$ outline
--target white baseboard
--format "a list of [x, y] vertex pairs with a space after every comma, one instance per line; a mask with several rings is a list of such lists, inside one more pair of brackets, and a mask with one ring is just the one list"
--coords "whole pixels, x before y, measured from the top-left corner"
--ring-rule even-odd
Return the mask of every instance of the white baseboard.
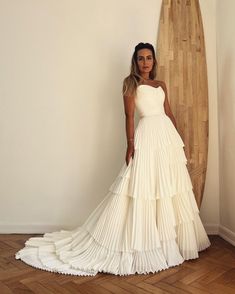
[[41, 234], [63, 230], [72, 230], [75, 228], [69, 225], [61, 225], [41, 224], [40, 223], [36, 224], [11, 224], [13, 223], [9, 224], [3, 223], [5, 224], [0, 223], [0, 234]]
[[203, 224], [204, 227], [208, 235], [218, 235], [219, 233], [219, 224]]
[[[10, 224], [4, 223], [0, 223], [0, 234], [41, 234], [45, 233], [58, 231], [63, 230], [70, 230], [74, 229], [74, 227], [67, 225], [55, 225], [38, 223], [30, 224], [20, 224], [8, 223]], [[208, 235], [218, 235], [219, 233], [219, 225], [217, 224], [205, 224], [204, 226], [206, 231]]]
[[204, 224], [205, 229], [208, 235], [218, 235], [225, 240], [234, 246], [235, 246], [235, 233], [229, 229], [221, 225], [217, 224]]
[[227, 228], [221, 225], [220, 224], [219, 231], [219, 236], [222, 236], [220, 237], [227, 241], [234, 246], [235, 246], [235, 233]]
[[[76, 228], [69, 225], [65, 225], [33, 224], [12, 224], [0, 223], [0, 234], [41, 234], [63, 230], [72, 230]], [[235, 246], [235, 233], [232, 231], [221, 225], [217, 224], [204, 224], [205, 229], [208, 235], [218, 235], [225, 240], [234, 246]]]

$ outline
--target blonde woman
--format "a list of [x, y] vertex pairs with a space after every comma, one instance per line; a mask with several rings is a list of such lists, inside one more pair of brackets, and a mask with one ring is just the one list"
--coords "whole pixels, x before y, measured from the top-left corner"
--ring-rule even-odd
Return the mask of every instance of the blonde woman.
[[[164, 82], [155, 80], [157, 63], [153, 46], [148, 43], [139, 43], [135, 48], [131, 62], [131, 72], [123, 81], [123, 95], [126, 123], [127, 151], [124, 164], [109, 189], [107, 194], [94, 211], [90, 215], [83, 225], [72, 231], [62, 231], [45, 234], [41, 237], [33, 237], [26, 241], [25, 247], [15, 254], [17, 258], [34, 267], [52, 272], [82, 276], [87, 275], [93, 276], [100, 272], [121, 275], [141, 274], [154, 273], [182, 263], [186, 260], [199, 257], [198, 252], [210, 246], [210, 242], [200, 219], [199, 212], [192, 189], [192, 185], [186, 165], [187, 161], [183, 148], [184, 144], [177, 130], [175, 120], [169, 105], [166, 86]], [[134, 126], [134, 114], [136, 109], [139, 113], [140, 119], [136, 128]]]

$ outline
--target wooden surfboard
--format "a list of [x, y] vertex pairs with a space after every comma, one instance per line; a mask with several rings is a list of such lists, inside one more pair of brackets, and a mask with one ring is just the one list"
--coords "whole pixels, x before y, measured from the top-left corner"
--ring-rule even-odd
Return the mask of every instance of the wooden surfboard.
[[174, 116], [175, 116], [178, 131], [185, 144], [185, 153], [188, 161], [187, 166], [193, 186], [193, 190], [198, 207], [200, 209], [204, 190], [206, 174], [207, 164], [209, 124], [208, 121], [208, 89], [206, 60], [203, 27], [199, 3], [199, 0], [163, 0], [161, 10], [156, 53], [157, 63], [157, 80], [164, 80], [167, 86], [169, 102]]

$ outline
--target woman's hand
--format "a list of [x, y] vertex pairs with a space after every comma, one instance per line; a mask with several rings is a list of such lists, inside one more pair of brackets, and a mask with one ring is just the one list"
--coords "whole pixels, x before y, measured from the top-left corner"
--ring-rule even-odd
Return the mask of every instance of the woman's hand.
[[131, 156], [133, 159], [134, 155], [134, 145], [132, 144], [133, 145], [128, 145], [126, 153], [126, 158], [125, 158], [127, 166], [128, 166]]

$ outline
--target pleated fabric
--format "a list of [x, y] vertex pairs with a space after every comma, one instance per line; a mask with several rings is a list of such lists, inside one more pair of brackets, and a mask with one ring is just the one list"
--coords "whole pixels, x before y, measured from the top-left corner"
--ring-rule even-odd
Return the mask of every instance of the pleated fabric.
[[[154, 90], [149, 87], [142, 87], [139, 96], [143, 99], [147, 97], [151, 107], [147, 108], [148, 102], [144, 104], [144, 114], [141, 100], [136, 103], [142, 116], [135, 131], [135, 151], [134, 158], [130, 160], [127, 167], [125, 162], [104, 198], [81, 226], [72, 231], [63, 230], [45, 234], [41, 237], [33, 237], [26, 241], [25, 247], [16, 253], [16, 258], [21, 260], [30, 265], [40, 269], [65, 274], [85, 276], [92, 276], [100, 272], [110, 273], [116, 275], [144, 274], [157, 272], [182, 263], [186, 260], [198, 258], [198, 253], [211, 245], [200, 218], [198, 208], [195, 199], [192, 185], [187, 168], [187, 160], [183, 148], [184, 144], [170, 119], [163, 111], [163, 91]], [[153, 97], [160, 99], [155, 102], [155, 112], [153, 112]], [[151, 109], [151, 113], [147, 110]]]

